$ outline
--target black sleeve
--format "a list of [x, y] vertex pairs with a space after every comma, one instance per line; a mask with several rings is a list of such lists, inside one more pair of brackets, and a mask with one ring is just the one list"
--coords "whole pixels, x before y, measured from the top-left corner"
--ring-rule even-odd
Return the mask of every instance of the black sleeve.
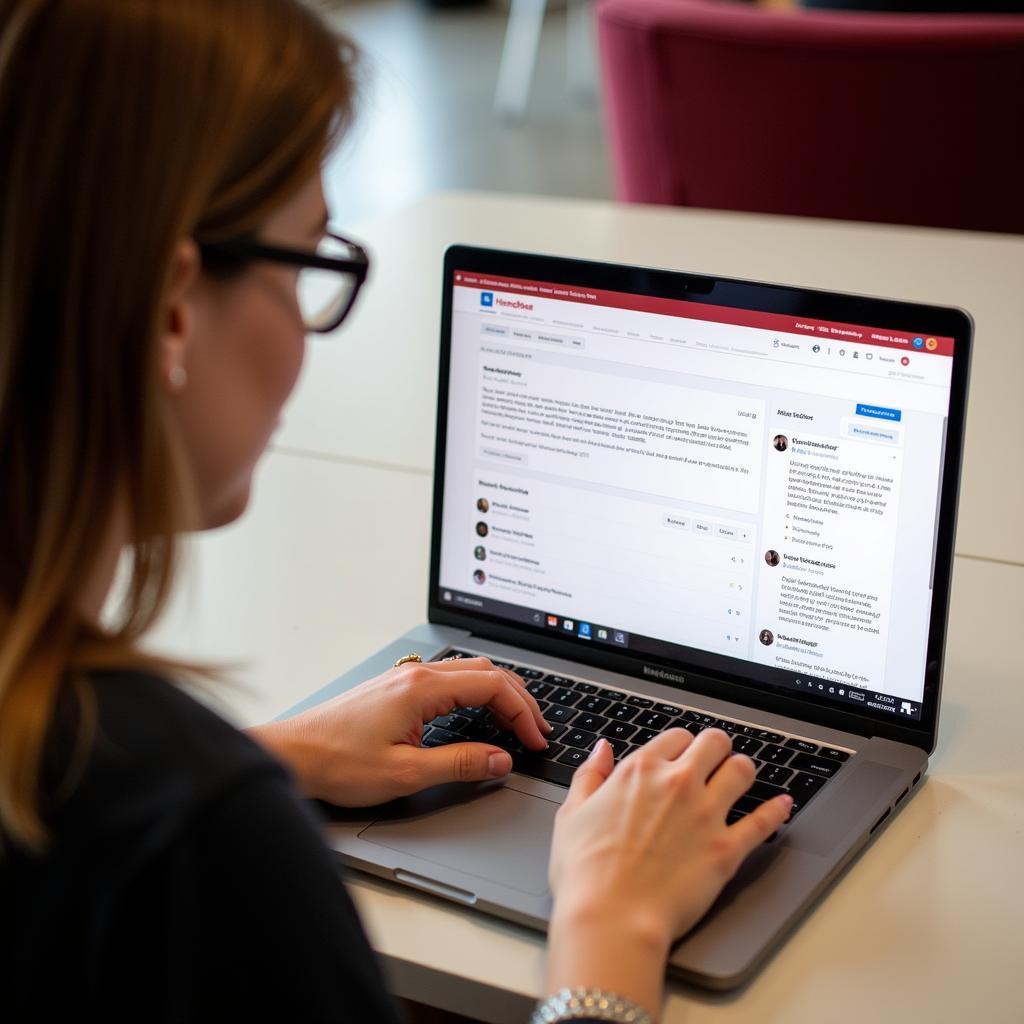
[[300, 800], [277, 767], [244, 780], [204, 807], [183, 835], [181, 848], [167, 852], [172, 862], [160, 885], [174, 927], [166, 939], [169, 961], [164, 989], [190, 1020], [269, 1020], [315, 1022], [375, 1022], [397, 1024], [399, 1018], [333, 855], [324, 842], [311, 809]]

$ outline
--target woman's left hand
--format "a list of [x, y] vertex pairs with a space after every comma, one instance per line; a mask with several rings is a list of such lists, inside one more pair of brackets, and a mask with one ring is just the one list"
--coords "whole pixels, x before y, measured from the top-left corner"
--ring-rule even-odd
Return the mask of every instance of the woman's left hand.
[[527, 692], [521, 677], [482, 658], [405, 664], [299, 715], [250, 730], [250, 734], [291, 768], [304, 794], [341, 806], [370, 806], [444, 782], [485, 780], [503, 777], [511, 770], [511, 757], [505, 750], [487, 743], [463, 742], [430, 748], [420, 746], [425, 723], [456, 708], [486, 706], [491, 710], [499, 728], [514, 731], [527, 749], [544, 750], [549, 729], [533, 696]]

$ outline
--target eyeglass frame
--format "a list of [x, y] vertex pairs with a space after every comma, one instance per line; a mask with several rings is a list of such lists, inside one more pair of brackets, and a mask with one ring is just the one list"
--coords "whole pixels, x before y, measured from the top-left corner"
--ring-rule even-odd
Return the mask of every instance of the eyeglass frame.
[[369, 266], [369, 256], [365, 249], [357, 243], [328, 230], [324, 235], [348, 247], [355, 254], [351, 257], [332, 257], [313, 252], [268, 244], [251, 238], [238, 238], [217, 242], [199, 242], [200, 252], [211, 252], [244, 261], [263, 260], [299, 267], [332, 271], [353, 276], [356, 281], [347, 303], [330, 323], [321, 327], [310, 327], [304, 324], [310, 333], [325, 334], [334, 331], [349, 314], [366, 279]]

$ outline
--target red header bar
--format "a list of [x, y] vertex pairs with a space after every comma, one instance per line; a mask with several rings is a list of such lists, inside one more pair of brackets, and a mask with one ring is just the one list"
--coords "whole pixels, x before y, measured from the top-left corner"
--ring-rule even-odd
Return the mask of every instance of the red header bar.
[[788, 315], [719, 306], [569, 285], [493, 276], [472, 272], [455, 270], [454, 285], [539, 298], [616, 308], [808, 336], [830, 341], [865, 344], [952, 357], [954, 342], [953, 338], [892, 331], [871, 327], [795, 317]]

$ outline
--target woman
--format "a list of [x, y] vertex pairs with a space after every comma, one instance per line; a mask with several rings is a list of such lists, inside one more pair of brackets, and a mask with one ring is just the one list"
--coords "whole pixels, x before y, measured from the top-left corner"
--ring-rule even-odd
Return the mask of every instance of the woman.
[[[498, 777], [511, 770], [507, 753], [482, 743], [423, 750], [422, 723], [455, 706], [485, 704], [531, 748], [542, 748], [547, 725], [519, 678], [486, 661], [402, 666], [305, 715], [242, 735], [184, 694], [172, 682], [195, 669], [145, 655], [139, 642], [171, 588], [177, 536], [230, 522], [245, 510], [253, 471], [299, 373], [307, 331], [336, 327], [350, 307], [367, 268], [360, 250], [328, 235], [319, 167], [330, 144], [349, 124], [356, 59], [298, 0], [0, 0], [0, 578], [0, 950], [6, 1021], [65, 1014], [158, 1020], [282, 1015], [295, 1020], [395, 1020], [397, 1014], [304, 795], [353, 806], [377, 803], [442, 781]], [[604, 742], [579, 771], [557, 821], [551, 869], [555, 906], [550, 935], [548, 987], [610, 989], [654, 1013], [660, 1000], [668, 943], [697, 921], [749, 850], [781, 824], [789, 810], [782, 797], [727, 829], [725, 811], [753, 781], [752, 761], [732, 756], [724, 733], [672, 730], [616, 768]], [[119, 564], [120, 614], [108, 608]], [[334, 283], [308, 285], [308, 266]]]

